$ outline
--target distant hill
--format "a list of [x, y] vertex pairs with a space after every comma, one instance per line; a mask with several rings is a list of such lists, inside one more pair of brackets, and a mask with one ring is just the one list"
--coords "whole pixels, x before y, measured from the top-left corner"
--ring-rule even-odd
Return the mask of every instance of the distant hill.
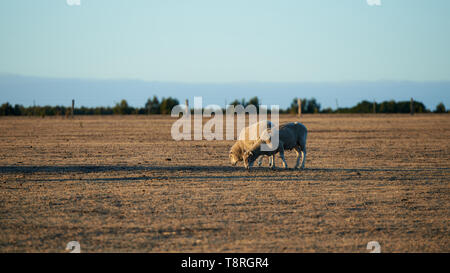
[[247, 99], [256, 96], [260, 99], [260, 103], [268, 105], [277, 104], [282, 108], [288, 108], [294, 97], [316, 98], [323, 108], [352, 107], [363, 100], [380, 102], [389, 100], [402, 101], [407, 101], [412, 97], [416, 100], [423, 102], [428, 109], [434, 109], [438, 103], [442, 102], [446, 105], [450, 105], [450, 82], [405, 82], [383, 81], [375, 82], [283, 83], [246, 82], [232, 83], [196, 83], [154, 82], [126, 79], [111, 80], [89, 79], [66, 79], [33, 77], [13, 75], [0, 75], [0, 103], [8, 102], [12, 104], [21, 104], [25, 106], [40, 105], [70, 105], [72, 99], [76, 100], [76, 106], [113, 106], [125, 98], [131, 106], [143, 107], [147, 100], [154, 95], [161, 97], [173, 97], [182, 102], [187, 98], [192, 101], [194, 96], [203, 96], [203, 105], [214, 104], [222, 106], [237, 98], [243, 98]]

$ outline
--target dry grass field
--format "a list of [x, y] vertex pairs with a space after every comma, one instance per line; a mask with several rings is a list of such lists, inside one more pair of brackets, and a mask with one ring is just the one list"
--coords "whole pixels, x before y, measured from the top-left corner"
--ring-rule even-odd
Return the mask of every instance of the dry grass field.
[[[227, 156], [233, 141], [172, 141], [169, 130], [175, 119], [163, 116], [127, 116], [56, 118], [0, 117], [0, 252], [63, 252], [68, 241], [80, 241], [82, 252], [368, 252], [365, 247], [369, 241], [379, 241], [382, 252], [450, 252], [450, 115], [306, 115], [300, 120], [309, 128], [307, 170], [257, 168], [247, 172], [242, 165], [231, 167]], [[288, 165], [294, 166], [295, 152], [287, 152]], [[296, 116], [282, 116], [280, 122], [295, 121]], [[277, 157], [277, 167], [282, 165]]]

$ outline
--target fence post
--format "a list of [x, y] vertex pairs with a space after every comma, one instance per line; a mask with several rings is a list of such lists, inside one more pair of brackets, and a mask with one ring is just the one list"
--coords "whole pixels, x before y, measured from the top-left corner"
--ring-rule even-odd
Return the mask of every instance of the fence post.
[[72, 120], [74, 117], [74, 109], [75, 101], [73, 98], [72, 100], [71, 115]]
[[190, 112], [189, 107], [188, 99], [186, 99], [185, 102], [186, 111], [186, 115], [189, 115]]
[[410, 114], [413, 115], [414, 115], [414, 102], [413, 98], [411, 98], [410, 107]]
[[376, 114], [376, 101], [374, 101], [373, 104], [373, 113]]
[[302, 110], [301, 99], [299, 98], [297, 98], [298, 110], [298, 117], [301, 117], [302, 115]]

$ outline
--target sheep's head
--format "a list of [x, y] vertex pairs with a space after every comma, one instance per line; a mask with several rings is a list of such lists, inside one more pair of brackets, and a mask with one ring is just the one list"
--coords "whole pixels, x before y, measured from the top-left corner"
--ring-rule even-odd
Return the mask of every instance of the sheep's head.
[[247, 169], [250, 169], [253, 165], [258, 156], [253, 152], [251, 151], [249, 151], [245, 153], [243, 157], [244, 165]]
[[243, 159], [239, 157], [239, 156], [232, 152], [230, 152], [229, 156], [231, 164], [234, 166], [240, 161]]

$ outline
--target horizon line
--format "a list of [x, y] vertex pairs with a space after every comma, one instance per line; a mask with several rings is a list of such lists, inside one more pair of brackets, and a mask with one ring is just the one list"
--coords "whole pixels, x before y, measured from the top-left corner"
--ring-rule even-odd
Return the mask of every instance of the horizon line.
[[134, 82], [157, 83], [187, 84], [223, 84], [221, 85], [229, 84], [337, 84], [360, 83], [450, 83], [450, 79], [446, 80], [407, 80], [389, 79], [367, 80], [328, 80], [318, 81], [314, 80], [296, 81], [271, 81], [251, 80], [229, 81], [188, 81], [166, 80], [149, 80], [137, 78], [101, 78], [79, 77], [69, 77], [47, 76], [28, 75], [22, 74], [0, 72], [0, 77], [35, 78], [33, 79], [52, 80], [64, 80], [87, 81], [119, 81], [123, 82], [128, 81]]

